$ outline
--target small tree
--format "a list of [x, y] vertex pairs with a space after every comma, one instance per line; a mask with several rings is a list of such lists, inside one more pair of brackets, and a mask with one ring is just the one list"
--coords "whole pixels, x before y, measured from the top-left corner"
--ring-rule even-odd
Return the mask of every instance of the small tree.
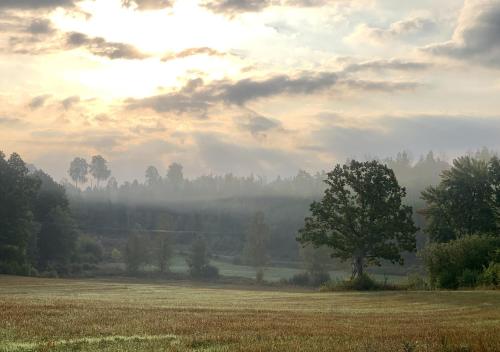
[[218, 276], [218, 268], [209, 265], [209, 258], [207, 246], [205, 239], [201, 236], [198, 236], [192, 244], [191, 249], [189, 256], [186, 260], [189, 267], [189, 271], [191, 276], [195, 278], [212, 278]]
[[152, 166], [149, 166], [146, 170], [145, 174], [146, 184], [149, 186], [155, 186], [159, 184], [161, 180], [161, 178], [158, 171], [156, 167]]
[[305, 219], [305, 227], [300, 230], [298, 239], [302, 244], [311, 243], [316, 246], [326, 245], [331, 248], [333, 255], [343, 260], [352, 260], [352, 278], [362, 277], [365, 266], [372, 264], [380, 265], [380, 260], [384, 259], [396, 263], [403, 264], [402, 251], [414, 251], [416, 246], [415, 233], [418, 229], [414, 226], [411, 207], [403, 205], [402, 201], [406, 194], [405, 189], [400, 187], [392, 170], [377, 161], [361, 162], [352, 160], [349, 164], [336, 166], [333, 171], [328, 173], [325, 182], [328, 186], [323, 198], [320, 202], [313, 202], [310, 207], [311, 215]]
[[89, 167], [85, 159], [77, 157], [71, 162], [68, 172], [68, 173], [71, 178], [75, 183], [75, 187], [78, 188], [78, 182], [83, 183], [87, 182], [88, 168]]
[[268, 227], [264, 221], [264, 214], [261, 212], [257, 212], [254, 216], [249, 229], [247, 233], [244, 251], [244, 257], [246, 262], [256, 268], [256, 277], [258, 281], [262, 281], [263, 277], [263, 268], [266, 264], [268, 260], [267, 250], [268, 234]]
[[162, 274], [169, 270], [169, 264], [173, 254], [173, 244], [171, 238], [166, 235], [159, 235], [156, 240], [156, 258], [158, 265], [159, 270]]
[[324, 246], [316, 248], [312, 245], [307, 245], [300, 248], [300, 255], [304, 263], [305, 268], [309, 274], [313, 281], [322, 281], [323, 278], [329, 278], [328, 269], [328, 265], [331, 261], [328, 248]]
[[125, 250], [125, 259], [127, 271], [132, 274], [136, 274], [141, 266], [148, 261], [149, 256], [148, 243], [147, 239], [143, 236], [140, 236], [136, 234], [131, 234], [128, 239]]
[[169, 165], [166, 177], [167, 178], [167, 182], [175, 189], [173, 190], [179, 190], [184, 180], [183, 173], [183, 167], [181, 164], [177, 163], [173, 163]]

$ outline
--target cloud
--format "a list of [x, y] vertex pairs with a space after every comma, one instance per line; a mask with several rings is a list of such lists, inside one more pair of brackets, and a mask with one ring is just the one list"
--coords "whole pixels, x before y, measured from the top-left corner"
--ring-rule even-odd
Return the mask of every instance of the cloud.
[[90, 37], [82, 33], [76, 32], [71, 32], [66, 35], [66, 45], [68, 49], [72, 49], [81, 47], [85, 47], [88, 51], [97, 56], [102, 56], [111, 59], [144, 59], [150, 57], [149, 55], [143, 53], [133, 46], [125, 43], [109, 42], [100, 37]]
[[126, 7], [131, 7], [129, 6], [135, 5], [136, 6], [138, 10], [158, 10], [166, 8], [169, 8], [173, 6], [173, 1], [169, 0], [122, 0], [122, 5]]
[[412, 35], [429, 33], [436, 28], [436, 24], [434, 20], [426, 17], [413, 17], [392, 23], [388, 28], [372, 27], [368, 25], [364, 24], [358, 26], [353, 33], [349, 35], [346, 39], [347, 42], [361, 43], [382, 44], [391, 40], [403, 38]]
[[500, 132], [500, 118], [496, 117], [422, 115], [413, 115], [409, 116], [381, 116], [365, 121], [358, 126], [353, 126], [351, 120], [334, 118], [330, 123], [325, 119], [321, 119], [324, 123], [321, 128], [312, 133], [311, 140], [316, 142], [316, 147], [323, 148], [324, 152], [334, 153], [340, 159], [350, 157], [362, 157], [368, 155], [377, 155], [381, 156], [390, 155], [399, 150], [411, 150], [416, 153], [424, 153], [429, 150], [442, 151], [458, 154], [484, 146], [491, 148], [496, 148], [500, 147], [498, 136]]
[[[50, 22], [43, 20], [35, 20], [23, 31], [30, 35], [24, 35], [10, 36], [8, 42], [10, 47], [2, 49], [11, 53], [27, 55], [37, 55], [55, 53], [67, 50], [71, 50], [79, 48], [84, 48], [94, 55], [108, 58], [112, 60], [117, 59], [142, 60], [152, 56], [142, 52], [130, 44], [117, 42], [110, 42], [101, 37], [91, 37], [83, 33], [77, 32], [64, 33], [54, 30], [51, 26]], [[45, 35], [42, 39], [39, 35]]]
[[425, 62], [407, 61], [396, 59], [392, 59], [388, 60], [374, 60], [357, 63], [348, 64], [344, 67], [343, 72], [350, 73], [369, 70], [378, 71], [388, 70], [401, 71], [417, 71], [424, 70], [430, 68], [433, 64]]
[[493, 68], [500, 68], [500, 0], [467, 0], [462, 8], [458, 23], [451, 40], [447, 42], [430, 45], [423, 48], [423, 51], [439, 56], [449, 57], [454, 59], [467, 61]]
[[272, 0], [211, 0], [204, 3], [203, 6], [214, 13], [223, 14], [227, 16], [232, 16], [246, 12], [258, 12], [271, 5], [277, 2]]
[[70, 7], [74, 6], [75, 0], [0, 0], [0, 9], [17, 10], [32, 10], [51, 9], [59, 7]]
[[240, 116], [234, 119], [237, 126], [241, 130], [250, 132], [253, 136], [258, 137], [266, 137], [266, 133], [273, 130], [283, 129], [281, 122], [278, 120], [260, 115], [254, 112], [250, 112], [244, 116]]
[[211, 48], [207, 47], [200, 47], [196, 48], [189, 48], [181, 51], [177, 53], [170, 53], [162, 57], [161, 61], [163, 62], [170, 61], [183, 58], [197, 55], [216, 56], [224, 56], [228, 54], [224, 53], [223, 53]]
[[181, 90], [141, 99], [129, 99], [125, 102], [128, 109], [150, 108], [160, 113], [170, 112], [179, 113], [192, 113], [197, 114], [201, 117], [205, 117], [209, 108], [217, 104], [222, 104], [243, 107], [249, 102], [265, 98], [270, 98], [282, 95], [310, 95], [324, 91], [336, 86], [352, 89], [387, 92], [393, 92], [399, 90], [411, 90], [417, 88], [420, 84], [413, 82], [396, 82], [347, 79], [339, 80], [337, 73], [333, 72], [304, 72], [296, 76], [284, 75], [275, 75], [265, 79], [244, 79], [237, 81], [221, 80], [205, 84], [202, 79], [191, 80]]
[[400, 82], [396, 81], [376, 81], [357, 79], [346, 79], [341, 81], [341, 84], [349, 89], [352, 89], [368, 91], [374, 91], [392, 93], [390, 92], [414, 90], [422, 85], [417, 82], [410, 82], [404, 81]]
[[64, 110], [68, 110], [74, 105], [80, 102], [80, 97], [78, 96], [71, 96], [61, 101], [61, 104], [64, 109]]
[[336, 83], [337, 77], [336, 73], [326, 72], [322, 73], [306, 73], [298, 76], [278, 75], [263, 80], [245, 79], [237, 81], [220, 80], [206, 84], [200, 79], [189, 81], [185, 87], [178, 91], [142, 99], [130, 99], [126, 101], [128, 109], [151, 108], [158, 112], [173, 112], [182, 113], [186, 112], [197, 113], [204, 117], [208, 108], [215, 104], [222, 103], [230, 105], [244, 106], [247, 102], [262, 98], [266, 98], [284, 94], [311, 94], [329, 88]]
[[44, 106], [46, 102], [51, 96], [50, 94], [44, 94], [46, 95], [41, 95], [33, 98], [29, 103], [29, 107], [33, 110], [35, 110], [39, 108]]
[[4, 128], [16, 127], [20, 126], [25, 125], [25, 122], [22, 120], [18, 118], [13, 118], [2, 116], [0, 116], [0, 126], [2, 126]]
[[224, 15], [229, 17], [233, 17], [239, 14], [250, 12], [259, 12], [269, 7], [274, 6], [305, 7], [319, 7], [338, 2], [343, 0], [208, 0], [201, 4], [202, 6], [215, 13]]
[[30, 33], [36, 35], [53, 33], [54, 29], [50, 20], [41, 18], [37, 19], [33, 19], [27, 28], [26, 31]]

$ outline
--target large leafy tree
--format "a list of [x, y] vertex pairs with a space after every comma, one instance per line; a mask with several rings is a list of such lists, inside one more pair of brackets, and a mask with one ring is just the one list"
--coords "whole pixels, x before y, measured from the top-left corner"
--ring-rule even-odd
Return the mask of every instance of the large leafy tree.
[[61, 269], [70, 262], [75, 251], [77, 236], [77, 226], [72, 217], [69, 208], [69, 203], [63, 186], [57, 183], [48, 175], [42, 171], [38, 170], [31, 175], [40, 181], [40, 187], [33, 201], [33, 211], [36, 221], [40, 227], [37, 240], [37, 254], [40, 267], [44, 269], [51, 265], [55, 266]]
[[344, 165], [337, 165], [334, 170], [328, 173], [325, 182], [328, 186], [321, 201], [312, 203], [310, 209], [312, 215], [306, 218], [304, 228], [300, 230], [298, 240], [303, 244], [311, 243], [316, 246], [327, 245], [331, 250], [332, 256], [345, 260], [351, 260], [353, 268], [352, 278], [362, 276], [365, 267], [370, 264], [380, 265], [380, 259], [388, 260], [393, 263], [403, 264], [402, 251], [414, 251], [416, 246], [415, 233], [418, 229], [414, 225], [412, 218], [412, 208], [403, 204], [403, 200], [406, 194], [405, 189], [400, 187], [392, 170], [377, 161], [362, 162], [354, 161]]
[[500, 195], [498, 186], [500, 182], [500, 164], [496, 158], [489, 163], [487, 161], [465, 156], [454, 160], [452, 169], [443, 171], [440, 185], [429, 187], [421, 194], [427, 205], [422, 212], [428, 220], [426, 231], [433, 242], [445, 242], [469, 235], [480, 233], [494, 233], [497, 229], [497, 216], [496, 211], [498, 199]]
[[29, 172], [20, 156], [14, 152], [7, 161], [4, 154], [0, 151], [0, 272], [18, 274], [25, 274], [28, 270], [28, 245], [35, 232], [32, 211], [31, 213], [32, 202], [40, 185], [39, 181], [29, 175]]

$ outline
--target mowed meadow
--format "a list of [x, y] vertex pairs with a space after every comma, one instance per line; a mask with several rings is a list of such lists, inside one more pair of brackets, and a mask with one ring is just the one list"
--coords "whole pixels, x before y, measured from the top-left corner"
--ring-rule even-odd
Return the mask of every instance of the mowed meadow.
[[167, 283], [132, 280], [99, 280], [47, 279], [0, 276], [0, 351], [260, 351], [500, 351], [500, 294], [495, 291], [431, 291], [357, 292], [275, 291], [271, 288], [246, 287], [182, 282]]

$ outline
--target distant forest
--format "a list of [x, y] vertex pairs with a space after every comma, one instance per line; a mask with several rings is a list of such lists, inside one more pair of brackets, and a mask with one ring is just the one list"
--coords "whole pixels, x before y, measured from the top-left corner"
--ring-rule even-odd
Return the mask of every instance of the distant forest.
[[[132, 237], [137, 236], [151, 242], [168, 235], [171, 247], [179, 251], [188, 250], [197, 237], [203, 236], [209, 253], [239, 263], [244, 261], [245, 244], [256, 214], [262, 214], [261, 221], [267, 232], [266, 248], [269, 264], [300, 263], [304, 258], [300, 245], [296, 240], [299, 229], [303, 227], [311, 202], [321, 198], [325, 189], [326, 171], [310, 174], [302, 169], [293, 177], [270, 180], [257, 176], [238, 177], [232, 174], [220, 175], [206, 175], [190, 179], [183, 176], [183, 166], [173, 162], [165, 175], [160, 175], [156, 167], [151, 166], [144, 170], [144, 179], [118, 184], [104, 157], [96, 155], [88, 162], [82, 157], [76, 157], [68, 167], [68, 178], [59, 183], [33, 165], [25, 165], [19, 155], [13, 154], [8, 160], [1, 154], [3, 193], [8, 196], [1, 203], [3, 217], [2, 232], [2, 258], [12, 258], [3, 263], [2, 272], [26, 272], [30, 269], [68, 271], [68, 263], [115, 261], [125, 257]], [[413, 220], [420, 230], [416, 233], [418, 249], [422, 249], [429, 240], [429, 236], [422, 229], [428, 228], [425, 213], [426, 205], [421, 192], [440, 183], [443, 171], [451, 169], [450, 163], [435, 156], [433, 152], [414, 160], [404, 151], [394, 157], [378, 160], [393, 170], [400, 185], [407, 189], [405, 203], [413, 208]], [[422, 271], [421, 260], [413, 253], [406, 253], [404, 271]], [[468, 156], [473, 159], [488, 162], [497, 154], [485, 148]], [[19, 215], [9, 215], [13, 203], [18, 204]], [[402, 272], [397, 266], [388, 266], [384, 272]], [[8, 192], [9, 182], [19, 188], [12, 192]], [[17, 217], [16, 224], [10, 219]]]
[[[112, 174], [109, 178], [92, 176], [92, 162], [85, 173], [85, 166], [76, 169], [84, 172], [63, 183], [69, 197], [72, 210], [82, 230], [95, 235], [109, 237], [124, 236], [131, 231], [146, 231], [165, 230], [172, 231], [178, 242], [183, 243], [182, 236], [190, 238], [190, 233], [206, 234], [211, 250], [222, 255], [237, 256], [242, 250], [246, 232], [254, 212], [262, 211], [270, 228], [269, 253], [274, 260], [299, 260], [299, 246], [295, 239], [305, 217], [308, 213], [311, 201], [320, 199], [325, 189], [326, 170], [312, 174], [300, 169], [295, 177], [285, 178], [278, 177], [270, 181], [258, 176], [237, 177], [232, 174], [221, 175], [206, 175], [191, 179], [184, 178], [182, 165], [173, 162], [165, 175], [160, 175], [155, 166], [146, 168], [144, 180], [128, 182], [118, 185]], [[438, 158], [431, 152], [415, 161], [404, 151], [395, 157], [381, 160], [394, 170], [399, 181], [407, 190], [407, 203], [417, 210], [424, 206], [419, 194], [428, 186], [437, 184], [442, 171], [450, 167], [449, 163]], [[485, 149], [475, 154], [476, 157], [489, 158], [493, 153]], [[422, 218], [415, 214], [416, 222], [423, 228]], [[106, 166], [102, 165], [103, 175], [109, 175]], [[425, 240], [420, 235], [420, 243]], [[77, 185], [85, 190], [80, 191]], [[86, 182], [82, 188], [82, 181]]]

